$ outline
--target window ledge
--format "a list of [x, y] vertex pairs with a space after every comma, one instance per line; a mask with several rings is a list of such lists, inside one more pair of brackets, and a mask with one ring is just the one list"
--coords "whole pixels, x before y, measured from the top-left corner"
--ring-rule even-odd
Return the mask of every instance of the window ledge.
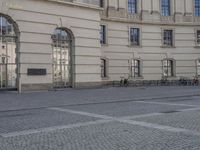
[[101, 47], [107, 47], [108, 45], [108, 43], [104, 43], [106, 44], [101, 44]]
[[200, 45], [196, 45], [198, 46], [194, 46], [194, 48], [200, 48]]
[[104, 80], [109, 80], [109, 77], [101, 77], [103, 81]]
[[171, 77], [166, 77], [167, 80], [175, 80], [179, 79], [175, 76], [169, 76]]
[[134, 81], [135, 80], [143, 80], [145, 78], [142, 76], [140, 77], [130, 77], [130, 79]]
[[127, 46], [129, 47], [133, 47], [138, 48], [142, 48], [142, 46], [140, 45], [135, 45], [131, 44]]
[[177, 48], [174, 46], [161, 46], [161, 48]]

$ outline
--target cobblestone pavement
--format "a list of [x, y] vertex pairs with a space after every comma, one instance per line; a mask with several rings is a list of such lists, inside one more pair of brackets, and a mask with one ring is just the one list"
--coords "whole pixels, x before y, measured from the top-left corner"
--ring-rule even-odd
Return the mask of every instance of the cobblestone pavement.
[[200, 150], [200, 89], [197, 87], [148, 87], [144, 88], [115, 88], [83, 90], [73, 90], [71, 89], [60, 91], [26, 93], [20, 94], [6, 92], [0, 93], [0, 150]]

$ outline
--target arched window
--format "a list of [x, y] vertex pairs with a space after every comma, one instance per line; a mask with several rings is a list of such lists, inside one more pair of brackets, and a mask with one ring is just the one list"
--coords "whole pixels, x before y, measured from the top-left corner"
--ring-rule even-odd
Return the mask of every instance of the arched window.
[[59, 29], [55, 29], [53, 36], [52, 34], [53, 48], [53, 56], [52, 54], [53, 60], [53, 77], [54, 87], [59, 87], [57, 88], [66, 87], [71, 87], [72, 85], [72, 45], [72, 35], [67, 30], [58, 28]]
[[172, 59], [166, 59], [162, 61], [163, 65], [163, 76], [166, 77], [171, 77], [175, 76], [175, 61]]
[[17, 36], [16, 35], [16, 30], [13, 23], [15, 21], [13, 21], [9, 18], [5, 16], [0, 14], [0, 89], [9, 89], [16, 88], [17, 86], [17, 75], [16, 48], [17, 48], [16, 41]]

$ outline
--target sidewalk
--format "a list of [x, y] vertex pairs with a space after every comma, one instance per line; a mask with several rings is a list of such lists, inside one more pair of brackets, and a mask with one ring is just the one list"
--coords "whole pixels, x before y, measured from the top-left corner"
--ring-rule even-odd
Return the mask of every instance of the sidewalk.
[[37, 108], [46, 107], [58, 106], [69, 105], [80, 105], [94, 103], [103, 103], [121, 101], [145, 100], [158, 99], [166, 98], [171, 97], [187, 97], [200, 95], [200, 88], [192, 86], [183, 87], [177, 86], [165, 87], [141, 87], [135, 88], [131, 87], [123, 88], [112, 88], [90, 89], [83, 89], [79, 90], [73, 89], [67, 89], [56, 91], [31, 92], [19, 94], [15, 92], [0, 92], [0, 111], [16, 110], [23, 109]]

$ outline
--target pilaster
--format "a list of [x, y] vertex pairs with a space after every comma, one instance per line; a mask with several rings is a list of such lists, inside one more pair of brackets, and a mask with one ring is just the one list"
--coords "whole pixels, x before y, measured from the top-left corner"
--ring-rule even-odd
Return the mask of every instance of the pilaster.
[[144, 21], [148, 21], [153, 19], [150, 18], [152, 18], [151, 14], [150, 14], [152, 9], [151, 6], [152, 8], [151, 0], [142, 0], [142, 12], [141, 10], [142, 14], [142, 20]]
[[182, 22], [183, 21], [184, 7], [184, 0], [176, 0], [175, 3], [175, 11], [174, 16], [175, 18], [175, 22]]

